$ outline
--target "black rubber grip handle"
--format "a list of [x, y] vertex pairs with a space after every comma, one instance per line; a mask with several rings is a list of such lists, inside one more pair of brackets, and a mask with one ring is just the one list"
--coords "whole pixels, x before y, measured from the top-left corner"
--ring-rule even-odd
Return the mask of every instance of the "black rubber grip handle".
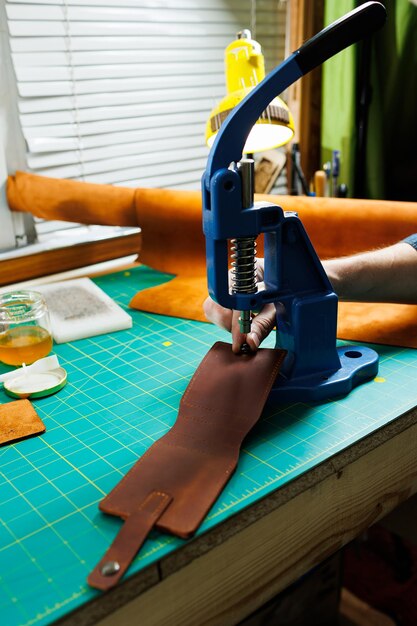
[[361, 5], [328, 26], [310, 39], [295, 52], [298, 65], [304, 74], [315, 68], [340, 51], [370, 35], [384, 24], [386, 17], [386, 10], [383, 4], [371, 1]]

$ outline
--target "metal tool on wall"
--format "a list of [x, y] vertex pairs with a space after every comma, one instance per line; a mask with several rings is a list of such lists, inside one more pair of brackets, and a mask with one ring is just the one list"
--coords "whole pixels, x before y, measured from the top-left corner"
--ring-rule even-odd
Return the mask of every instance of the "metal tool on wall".
[[[387, 13], [380, 2], [367, 2], [327, 27], [304, 44], [271, 73], [237, 106], [224, 122], [211, 150], [203, 180], [203, 222], [206, 241], [208, 282], [211, 296], [222, 306], [241, 311], [242, 332], [249, 332], [251, 310], [259, 310], [264, 303], [275, 302], [277, 309], [277, 347], [285, 348], [288, 352], [284, 365], [271, 393], [272, 401], [313, 401], [347, 393], [356, 385], [375, 376], [378, 369], [378, 354], [366, 346], [336, 347], [337, 307], [338, 300], [316, 253], [296, 213], [286, 213], [278, 206], [268, 203], [253, 203], [252, 164], [247, 160], [241, 160], [244, 145], [251, 128], [275, 95], [281, 93], [298, 79], [340, 51], [366, 37], [383, 25]], [[265, 289], [259, 292], [256, 287], [255, 241], [259, 234], [264, 234], [265, 252]], [[232, 290], [228, 279], [229, 245], [231, 240], [236, 254]]]

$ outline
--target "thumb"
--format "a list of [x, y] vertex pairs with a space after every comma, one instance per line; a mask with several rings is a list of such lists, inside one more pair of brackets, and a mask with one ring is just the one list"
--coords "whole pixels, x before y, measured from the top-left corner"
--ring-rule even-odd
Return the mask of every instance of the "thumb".
[[246, 342], [252, 350], [256, 350], [264, 339], [266, 338], [276, 325], [276, 311], [274, 303], [267, 303], [262, 309], [252, 320], [251, 328], [251, 332], [246, 335]]

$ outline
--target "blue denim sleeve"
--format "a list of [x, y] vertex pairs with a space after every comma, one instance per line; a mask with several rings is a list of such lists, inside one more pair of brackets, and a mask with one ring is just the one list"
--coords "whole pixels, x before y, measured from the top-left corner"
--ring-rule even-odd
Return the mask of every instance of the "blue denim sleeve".
[[417, 250], [417, 233], [416, 233], [402, 240], [402, 242], [410, 244], [413, 248]]

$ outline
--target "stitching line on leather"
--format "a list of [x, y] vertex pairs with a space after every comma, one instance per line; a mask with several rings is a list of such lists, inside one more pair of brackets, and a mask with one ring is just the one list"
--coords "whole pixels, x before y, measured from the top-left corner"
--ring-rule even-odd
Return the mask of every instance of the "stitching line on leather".
[[135, 510], [134, 512], [138, 512], [142, 510], [148, 502], [156, 496], [160, 497], [157, 499], [164, 498], [159, 503], [156, 508], [149, 512], [152, 515], [156, 515], [159, 511], [159, 510], [165, 506], [165, 501], [173, 498], [165, 492], [159, 491], [151, 491], [142, 502]]
[[[187, 396], [191, 393], [192, 389], [191, 388], [197, 380], [197, 378], [201, 377], [201, 373], [200, 366], [196, 371], [185, 392], [182, 399], [182, 404], [192, 408], [200, 409], [221, 415], [234, 418], [240, 414], [236, 413], [225, 412], [219, 409], [212, 408], [202, 404], [188, 401]], [[262, 402], [261, 411], [266, 401], [266, 397], [269, 395], [270, 389], [270, 385], [276, 377], [282, 361], [286, 354], [286, 352], [282, 352], [279, 356], [277, 362], [273, 365], [271, 374], [267, 380], [267, 384], [263, 394], [258, 400], [258, 406]]]

